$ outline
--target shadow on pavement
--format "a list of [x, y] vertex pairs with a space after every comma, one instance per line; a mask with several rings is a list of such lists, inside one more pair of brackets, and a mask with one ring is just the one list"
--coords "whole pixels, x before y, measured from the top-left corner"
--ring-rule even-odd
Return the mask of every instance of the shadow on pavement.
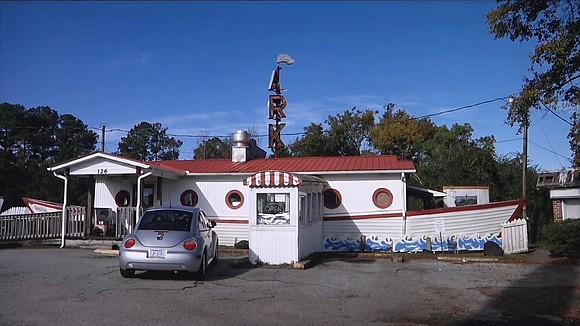
[[[242, 274], [255, 267], [252, 267], [248, 264], [240, 263], [244, 261], [244, 257], [220, 257], [220, 258], [216, 265], [212, 264], [208, 267], [207, 273], [204, 279], [198, 281], [204, 281], [206, 282], [214, 280], [219, 280], [231, 278]], [[159, 271], [137, 271], [134, 277], [138, 279], [165, 280], [173, 280], [177, 281], [190, 280], [197, 280], [195, 274], [183, 272]]]
[[[557, 325], [580, 324], [580, 287], [577, 283], [578, 279], [577, 271], [573, 265], [563, 265], [543, 264], [538, 266], [531, 273], [524, 275], [507, 287], [488, 287], [478, 288], [479, 292], [490, 298], [487, 305], [472, 316], [458, 323], [460, 325], [488, 324], [533, 325]], [[561, 276], [564, 275], [564, 279], [560, 281]]]

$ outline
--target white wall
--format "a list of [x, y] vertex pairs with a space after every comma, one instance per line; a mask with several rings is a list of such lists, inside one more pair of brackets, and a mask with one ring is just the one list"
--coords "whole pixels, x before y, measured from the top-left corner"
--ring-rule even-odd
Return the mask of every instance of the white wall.
[[564, 199], [562, 200], [563, 208], [563, 220], [572, 219], [580, 219], [580, 199]]
[[130, 206], [135, 206], [136, 203], [132, 203], [133, 199], [132, 197], [133, 191], [133, 181], [127, 181], [121, 177], [104, 177], [97, 176], [95, 179], [95, 208], [110, 208], [115, 211], [118, 207], [115, 202], [115, 196], [119, 191], [124, 190], [128, 191], [131, 196], [131, 201]]
[[469, 196], [473, 196], [477, 197], [477, 204], [486, 204], [490, 202], [489, 197], [489, 187], [481, 187], [473, 186], [475, 187], [463, 186], [460, 187], [443, 187], [443, 191], [448, 195], [444, 199], [444, 203], [446, 207], [456, 207], [456, 198], [461, 197]]
[[[369, 214], [380, 214], [402, 212], [404, 203], [403, 184], [400, 173], [386, 174], [357, 174], [325, 175], [319, 177], [326, 179], [330, 187], [339, 191], [342, 198], [342, 203], [337, 209], [331, 209], [325, 208], [325, 216], [337, 216]], [[385, 209], [378, 208], [374, 205], [372, 196], [375, 191], [380, 188], [386, 188], [393, 194], [393, 201], [391, 206]]]

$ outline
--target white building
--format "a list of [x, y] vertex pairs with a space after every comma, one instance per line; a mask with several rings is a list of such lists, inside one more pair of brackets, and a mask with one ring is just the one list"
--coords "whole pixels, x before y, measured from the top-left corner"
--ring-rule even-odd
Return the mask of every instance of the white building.
[[550, 197], [552, 201], [553, 215], [554, 221], [559, 222], [569, 219], [580, 219], [580, 169], [568, 169], [560, 171], [543, 173], [539, 175], [537, 186], [540, 187], [549, 187]]
[[106, 153], [96, 153], [57, 165], [48, 169], [65, 181], [65, 193], [69, 178], [88, 178], [94, 185], [88, 193], [87, 217], [103, 235], [117, 237], [131, 231], [136, 215], [143, 207], [180, 205], [201, 207], [208, 217], [217, 223], [216, 229], [222, 245], [233, 245], [243, 240], [249, 241], [250, 261], [276, 264], [295, 262], [314, 252], [326, 250], [373, 250], [416, 251], [441, 249], [450, 250], [481, 250], [486, 241], [500, 242], [501, 223], [516, 219], [523, 201], [512, 201], [455, 210], [451, 208], [407, 212], [408, 189], [414, 196], [431, 197], [442, 193], [407, 186], [408, 175], [416, 171], [413, 162], [398, 160], [396, 156], [321, 157], [265, 158], [265, 152], [260, 150], [247, 138], [235, 136], [232, 159], [186, 160], [144, 162]]

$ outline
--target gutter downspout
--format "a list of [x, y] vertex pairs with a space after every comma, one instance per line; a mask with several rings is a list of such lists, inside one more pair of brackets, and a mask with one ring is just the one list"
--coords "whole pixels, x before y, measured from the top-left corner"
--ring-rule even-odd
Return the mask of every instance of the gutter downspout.
[[402, 235], [405, 235], [407, 232], [407, 199], [408, 201], [407, 194], [406, 177], [404, 172], [402, 172], [401, 175], [401, 180], [403, 185], [402, 190], [402, 195], [403, 201], [402, 212], [403, 222], [402, 231]]
[[63, 180], [64, 180], [64, 198], [63, 203], [62, 218], [61, 231], [62, 229], [61, 240], [61, 245], [60, 247], [61, 249], [65, 247], [66, 224], [67, 222], [67, 210], [66, 208], [67, 204], [68, 182], [68, 178], [65, 176], [56, 173], [56, 171], [53, 171], [54, 176], [55, 176]]
[[137, 182], [137, 194], [136, 213], [136, 222], [138, 222], [140, 216], [141, 206], [142, 192], [141, 181], [145, 178], [153, 174], [151, 173], [153, 172], [148, 172], [138, 177]]

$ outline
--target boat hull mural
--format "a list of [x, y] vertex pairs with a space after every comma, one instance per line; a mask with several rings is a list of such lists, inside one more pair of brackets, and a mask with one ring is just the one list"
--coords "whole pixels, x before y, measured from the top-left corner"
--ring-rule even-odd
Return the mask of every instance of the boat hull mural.
[[[517, 218], [523, 206], [524, 201], [509, 201], [503, 202], [465, 207], [451, 208], [413, 212], [408, 217], [409, 222], [405, 224], [403, 219], [397, 216], [382, 217], [375, 215], [371, 218], [352, 218], [351, 229], [349, 233], [335, 234], [324, 232], [324, 251], [389, 251], [393, 252], [452, 251], [482, 251], [486, 242], [492, 242], [502, 247], [502, 224]], [[391, 223], [390, 231], [394, 220], [401, 224], [401, 232], [397, 233], [391, 231], [380, 234], [373, 232], [362, 232], [358, 230], [369, 230], [363, 225], [367, 223], [375, 224], [382, 218], [386, 224]], [[406, 224], [411, 225], [409, 229], [413, 230], [414, 234], [404, 234], [403, 229]], [[344, 222], [345, 218], [325, 220], [325, 228], [328, 223], [335, 223], [339, 220]]]

